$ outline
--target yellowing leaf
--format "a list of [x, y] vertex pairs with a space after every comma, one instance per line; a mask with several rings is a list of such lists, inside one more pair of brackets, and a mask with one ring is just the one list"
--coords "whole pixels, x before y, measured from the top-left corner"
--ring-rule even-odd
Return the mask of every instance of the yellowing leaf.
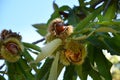
[[96, 28], [95, 32], [108, 32], [117, 33], [117, 31], [109, 27], [101, 27], [97, 29]]
[[41, 49], [41, 53], [39, 53], [35, 61], [36, 62], [38, 62], [45, 58], [49, 56], [62, 44], [62, 40], [60, 39], [56, 39], [47, 44], [42, 48]]
[[50, 74], [48, 80], [57, 80], [57, 72], [58, 66], [59, 54], [61, 53], [57, 52], [56, 55], [56, 56], [53, 62], [50, 70]]

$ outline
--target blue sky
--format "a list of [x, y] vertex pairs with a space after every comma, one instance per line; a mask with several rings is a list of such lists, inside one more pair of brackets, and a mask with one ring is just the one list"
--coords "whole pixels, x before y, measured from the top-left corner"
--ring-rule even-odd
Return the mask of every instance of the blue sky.
[[[41, 38], [41, 36], [39, 36], [35, 30], [36, 29], [32, 27], [32, 24], [39, 23], [46, 23], [48, 19], [49, 19], [51, 14], [53, 13], [53, 9], [52, 4], [53, 0], [0, 0], [0, 31], [2, 31], [4, 29], [10, 29], [16, 32], [18, 32], [22, 35], [23, 39], [23, 41], [28, 42], [32, 42], [37, 40]], [[68, 5], [72, 7], [75, 5], [78, 5], [78, 0], [56, 0], [56, 3], [60, 6], [64, 5]]]

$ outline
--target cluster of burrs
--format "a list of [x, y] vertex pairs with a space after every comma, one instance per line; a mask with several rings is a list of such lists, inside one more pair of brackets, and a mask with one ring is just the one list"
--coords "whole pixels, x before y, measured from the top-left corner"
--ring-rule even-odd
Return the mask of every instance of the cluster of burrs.
[[42, 51], [38, 56], [36, 60], [36, 62], [38, 62], [42, 60], [44, 58], [53, 55], [51, 56], [56, 56], [54, 55], [59, 54], [59, 62], [60, 62], [64, 65], [70, 65], [71, 63], [74, 64], [82, 64], [86, 55], [86, 46], [82, 43], [80, 41], [74, 40], [69, 36], [73, 33], [73, 26], [71, 25], [65, 25], [63, 20], [59, 18], [57, 18], [52, 21], [51, 22], [48, 27], [48, 32], [46, 36], [46, 45], [41, 49]]

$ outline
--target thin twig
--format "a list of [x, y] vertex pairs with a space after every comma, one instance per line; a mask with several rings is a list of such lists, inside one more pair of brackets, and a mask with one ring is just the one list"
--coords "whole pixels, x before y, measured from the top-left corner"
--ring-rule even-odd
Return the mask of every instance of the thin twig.
[[5, 65], [4, 63], [1, 67], [0, 65], [0, 69], [2, 69]]
[[99, 0], [92, 5], [90, 6], [93, 8], [97, 7], [95, 6], [97, 5], [104, 1], [105, 0]]
[[108, 1], [105, 6], [103, 16], [107, 10], [109, 5], [110, 5], [111, 1], [112, 0], [108, 0]]
[[36, 41], [31, 44], [38, 44], [40, 42], [44, 41], [46, 39], [44, 38], [41, 39]]

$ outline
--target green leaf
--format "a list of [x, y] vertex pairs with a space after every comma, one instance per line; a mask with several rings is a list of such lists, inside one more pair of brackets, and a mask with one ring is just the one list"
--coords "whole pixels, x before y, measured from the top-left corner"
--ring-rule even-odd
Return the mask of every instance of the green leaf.
[[115, 35], [115, 36], [111, 38], [106, 38], [108, 37], [104, 38], [104, 41], [103, 42], [107, 45], [109, 49], [107, 50], [111, 52], [111, 54], [118, 55], [120, 55], [120, 44], [119, 43], [120, 39], [120, 35]]
[[79, 5], [83, 7], [85, 6], [85, 4], [83, 0], [77, 0], [79, 1]]
[[87, 75], [85, 75], [82, 68], [83, 68], [81, 64], [80, 66], [76, 66], [76, 69], [77, 73], [81, 80], [87, 80]]
[[40, 35], [45, 36], [47, 33], [47, 27], [48, 29], [47, 24], [43, 23], [39, 24], [36, 24], [32, 25], [33, 27], [37, 29], [37, 31]]
[[105, 57], [102, 52], [102, 50], [95, 48], [94, 47], [94, 52], [96, 55], [95, 56], [95, 60], [97, 67], [97, 68], [99, 72], [105, 79], [106, 80], [112, 80], [111, 73], [110, 74], [110, 69], [112, 65]]
[[96, 56], [95, 57], [96, 54], [94, 50], [95, 47], [93, 45], [89, 44], [88, 43], [87, 50], [88, 54], [88, 58], [90, 63], [88, 63], [89, 65], [90, 70], [89, 68], [89, 74], [93, 79], [94, 80], [102, 80], [100, 73], [96, 70], [94, 64]]
[[0, 75], [0, 80], [5, 80], [5, 78], [4, 77]]
[[71, 66], [66, 66], [66, 68], [64, 74], [63, 80], [74, 80], [72, 79], [77, 78], [77, 73], [75, 71], [75, 66], [73, 65], [69, 65]]
[[97, 47], [95, 48], [104, 49], [105, 49], [109, 51], [112, 55], [120, 55], [120, 48], [119, 50], [120, 45], [118, 43], [120, 40], [120, 36], [118, 35], [117, 35], [114, 37], [106, 36], [102, 34], [101, 37], [92, 36], [86, 39], [93, 45]]
[[26, 60], [22, 59], [20, 59], [18, 63], [17, 62], [18, 67], [21, 71], [21, 73], [25, 76], [26, 80], [34, 80], [35, 77], [32, 75], [31, 70], [32, 70], [29, 65], [28, 65]]
[[50, 70], [53, 60], [54, 59], [47, 58], [45, 61], [45, 62], [41, 68], [40, 68], [38, 73], [36, 75], [36, 80], [47, 80]]
[[68, 24], [70, 24], [74, 26], [76, 26], [76, 25], [79, 21], [79, 19], [73, 10], [70, 10], [68, 18]]
[[90, 67], [88, 63], [88, 62], [85, 61], [82, 65], [77, 65], [75, 68], [76, 71], [78, 75], [81, 80], [87, 80], [88, 73], [90, 69], [88, 68]]
[[101, 26], [112, 28], [116, 30], [116, 31], [120, 31], [120, 20], [115, 20], [111, 21], [101, 21], [96, 23], [99, 24]]
[[30, 43], [23, 42], [23, 45], [28, 48], [35, 50], [39, 52], [41, 52], [41, 51], [40, 47], [34, 44]]
[[32, 68], [28, 65], [26, 60], [21, 58], [18, 62], [14, 63], [12, 63], [6, 62], [8, 70], [8, 74], [9, 80], [34, 80], [34, 78], [35, 78], [31, 72]]
[[[26, 62], [30, 62], [34, 60], [33, 58], [27, 50], [28, 49], [24, 49], [23, 55], [25, 59], [26, 60], [28, 61]], [[41, 64], [39, 63], [35, 64], [30, 64], [30, 66], [35, 70], [33, 71], [37, 72], [37, 70], [36, 66]]]
[[17, 63], [10, 63], [6, 61], [7, 68], [8, 78], [10, 80], [26, 80], [25, 76], [24, 76], [22, 72], [21, 74], [21, 69], [19, 69], [19, 67]]
[[65, 11], [70, 9], [70, 7], [68, 6], [64, 6], [60, 7], [60, 8], [55, 10], [52, 14], [50, 19], [48, 20], [47, 24], [49, 24], [52, 20], [56, 18], [60, 18], [61, 16], [59, 12], [61, 11]]
[[95, 55], [94, 52], [94, 46], [92, 44], [88, 44], [87, 47], [87, 51], [88, 53], [87, 54], [89, 59], [93, 66], [94, 64]]
[[120, 36], [116, 34], [114, 37], [106, 36], [102, 34], [101, 37], [92, 36], [86, 39], [93, 45], [97, 47], [96, 48], [102, 49], [106, 49], [107, 50], [113, 55], [120, 55], [120, 48], [119, 50], [120, 45], [118, 43], [120, 40]]
[[56, 1], [53, 1], [53, 7], [54, 11], [55, 11], [59, 9], [58, 5], [54, 2]]
[[106, 12], [104, 13], [104, 17], [103, 17], [105, 21], [110, 21], [115, 18], [116, 14], [117, 4], [118, 1], [117, 0], [116, 0], [113, 2], [112, 0], [107, 8]]
[[93, 45], [100, 49], [107, 49], [106, 45], [102, 42], [104, 41], [100, 41], [102, 40], [95, 36], [90, 36], [90, 37], [86, 39]]
[[60, 6], [59, 11], [67, 11], [71, 9], [69, 6], [66, 5], [61, 7]]
[[91, 70], [91, 66], [90, 62], [88, 58], [87, 57], [84, 61], [84, 63], [80, 65], [77, 65], [75, 69], [78, 75], [81, 80], [87, 80], [87, 78]]
[[120, 26], [120, 21], [114, 21], [116, 20], [112, 21], [105, 21], [97, 22], [98, 24], [106, 26], [112, 26], [110, 25], [116, 26]]
[[76, 66], [76, 70], [78, 74], [78, 76], [79, 76], [81, 80], [87, 80], [87, 76], [90, 75], [93, 79], [94, 80], [102, 80], [101, 76], [98, 71], [93, 68], [93, 64], [92, 66], [89, 60], [89, 58], [86, 58], [84, 63], [81, 65]]
[[58, 70], [57, 76], [59, 76], [61, 72], [64, 67], [65, 66], [61, 63], [58, 64], [58, 68], [57, 72]]
[[[90, 0], [90, 2], [88, 2], [91, 6], [96, 5], [94, 4], [98, 4], [102, 1], [96, 0]], [[94, 6], [94, 7], [95, 7], [96, 6]]]
[[30, 54], [27, 50], [28, 49], [24, 49], [23, 55], [28, 62], [33, 61], [34, 60]]
[[75, 29], [75, 31], [77, 31], [81, 30], [81, 29], [86, 27], [90, 22], [91, 21], [93, 20], [99, 15], [103, 8], [103, 6], [102, 6], [98, 8], [84, 19], [80, 22], [78, 24]]
[[89, 70], [89, 75], [91, 76], [93, 80], [102, 80], [101, 76], [99, 72], [91, 68], [90, 72]]

